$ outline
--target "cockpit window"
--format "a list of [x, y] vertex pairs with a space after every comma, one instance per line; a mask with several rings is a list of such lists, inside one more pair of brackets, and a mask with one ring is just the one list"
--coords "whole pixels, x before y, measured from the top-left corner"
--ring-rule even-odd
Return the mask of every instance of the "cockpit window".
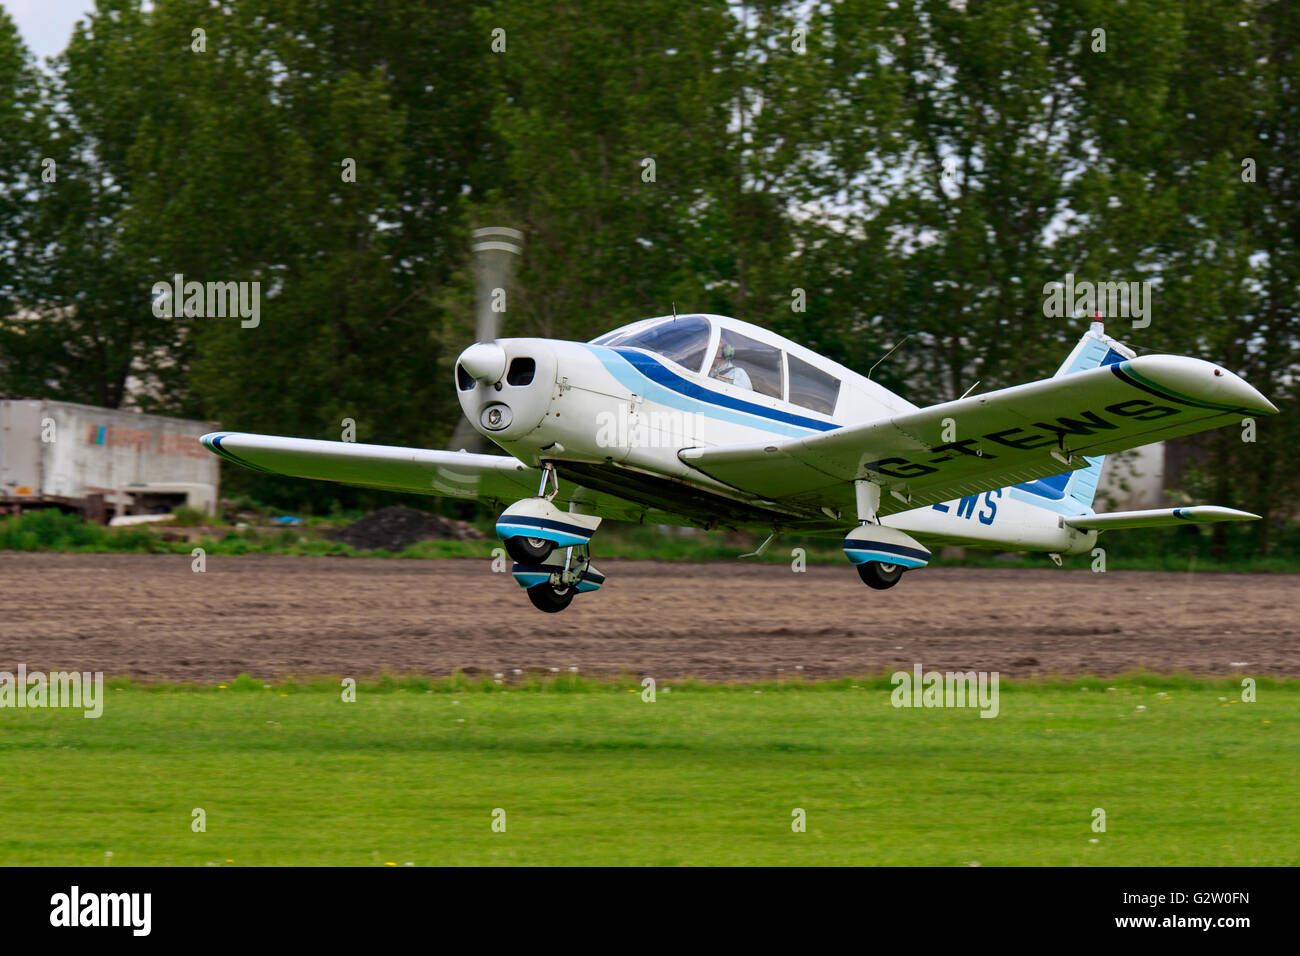
[[778, 399], [783, 399], [781, 350], [725, 328], [721, 332], [718, 346], [709, 373], [710, 377]]
[[789, 402], [829, 415], [834, 413], [841, 383], [838, 379], [791, 355], [788, 354], [789, 390]]
[[660, 355], [694, 372], [700, 371], [709, 342], [711, 330], [709, 320], [697, 315], [689, 315], [665, 320], [649, 325], [639, 323], [627, 328], [611, 332], [594, 340], [592, 344], [616, 348], [621, 347], [632, 347], [644, 349]]

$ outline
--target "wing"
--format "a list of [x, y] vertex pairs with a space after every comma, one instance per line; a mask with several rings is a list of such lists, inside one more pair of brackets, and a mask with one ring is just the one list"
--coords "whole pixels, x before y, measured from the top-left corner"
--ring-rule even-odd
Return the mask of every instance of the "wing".
[[229, 461], [262, 472], [406, 492], [473, 498], [503, 498], [510, 501], [536, 493], [542, 473], [511, 457], [377, 445], [225, 432], [204, 434], [199, 440], [206, 448]]
[[[503, 507], [519, 499], [537, 495], [542, 472], [508, 456], [295, 438], [231, 432], [215, 432], [200, 437], [202, 445], [232, 463], [263, 472], [401, 492], [477, 499]], [[564, 506], [575, 500], [593, 515], [628, 520], [675, 520], [612, 495], [593, 492], [562, 480], [555, 500]]]
[[683, 449], [679, 458], [704, 473], [744, 492], [799, 507], [809, 513], [826, 508], [854, 515], [853, 479], [868, 479], [879, 483], [889, 493], [881, 496], [880, 514], [885, 515], [1055, 475], [1087, 466], [1083, 456], [1097, 456], [1242, 421], [1243, 416], [1277, 413], [1277, 409], [1253, 387], [1232, 373], [1199, 359], [1155, 354], [912, 411], [888, 418], [807, 436], [746, 445]]

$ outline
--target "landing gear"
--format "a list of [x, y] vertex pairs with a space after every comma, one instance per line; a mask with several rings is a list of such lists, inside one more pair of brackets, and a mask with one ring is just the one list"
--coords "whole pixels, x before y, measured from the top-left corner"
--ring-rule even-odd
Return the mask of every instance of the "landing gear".
[[513, 566], [512, 573], [519, 585], [526, 589], [530, 602], [542, 612], [556, 613], [568, 607], [576, 594], [598, 589], [604, 584], [605, 576], [590, 564], [587, 545], [554, 552], [545, 562], [531, 564], [517, 563]]
[[525, 589], [532, 604], [543, 612], [556, 613], [566, 608], [577, 593], [599, 589], [605, 577], [590, 564], [588, 543], [602, 519], [582, 512], [580, 506], [571, 501], [569, 512], [562, 511], [552, 502], [559, 490], [558, 478], [553, 465], [549, 462], [544, 465], [538, 496], [513, 503], [498, 519], [496, 529], [508, 553], [514, 560], [512, 574], [519, 585]]
[[551, 613], [557, 613], [568, 607], [577, 592], [575, 587], [569, 586], [558, 588], [549, 581], [546, 581], [527, 588], [526, 592], [533, 606], [544, 612]]
[[[881, 524], [878, 515], [881, 488], [868, 481], [860, 480], [855, 482], [859, 526], [853, 529], [844, 537], [843, 548], [849, 561], [854, 564], [863, 583], [874, 590], [885, 590], [897, 584], [906, 569], [926, 566], [931, 556], [929, 550], [905, 532]], [[890, 493], [902, 498], [904, 493], [892, 488]]]
[[520, 536], [513, 536], [503, 540], [503, 544], [508, 554], [517, 562], [524, 564], [538, 564], [544, 562], [556, 547], [555, 542], [545, 539]]
[[883, 590], [890, 588], [898, 582], [905, 568], [900, 565], [873, 561], [869, 561], [857, 565], [858, 574], [863, 582], [872, 589]]

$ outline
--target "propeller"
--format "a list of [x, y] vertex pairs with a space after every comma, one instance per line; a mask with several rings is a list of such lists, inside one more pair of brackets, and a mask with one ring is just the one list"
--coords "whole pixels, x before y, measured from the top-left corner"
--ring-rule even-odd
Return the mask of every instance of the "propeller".
[[[491, 382], [499, 380], [504, 371], [505, 353], [495, 341], [499, 334], [499, 320], [505, 310], [506, 290], [518, 259], [522, 252], [523, 232], [512, 228], [496, 226], [477, 229], [471, 234], [476, 296], [475, 321], [476, 341], [460, 355], [459, 364], [473, 377]], [[462, 414], [449, 444], [452, 449], [479, 453], [500, 451], [490, 445]]]

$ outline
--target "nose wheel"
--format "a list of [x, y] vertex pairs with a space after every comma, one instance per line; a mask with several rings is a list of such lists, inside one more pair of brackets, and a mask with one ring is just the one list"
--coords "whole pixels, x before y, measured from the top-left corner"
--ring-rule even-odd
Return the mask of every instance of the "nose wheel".
[[507, 552], [514, 561], [524, 564], [536, 564], [544, 562], [550, 555], [556, 547], [556, 543], [546, 539], [521, 536], [515, 536], [504, 539], [503, 543]]

